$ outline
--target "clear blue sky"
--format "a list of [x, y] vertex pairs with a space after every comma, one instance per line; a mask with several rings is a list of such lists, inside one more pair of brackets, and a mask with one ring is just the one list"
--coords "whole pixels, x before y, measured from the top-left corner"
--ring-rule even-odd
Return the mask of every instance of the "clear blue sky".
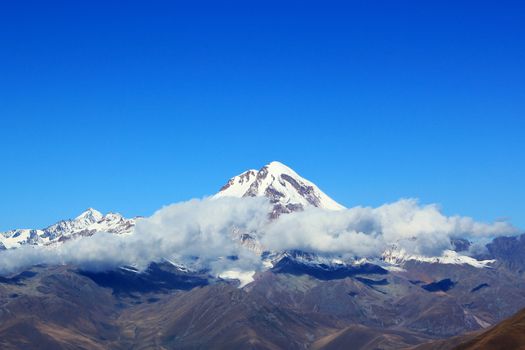
[[461, 214], [488, 221], [508, 216], [515, 225], [525, 228], [525, 1], [45, 1], [2, 1], [0, 10], [0, 231], [20, 227], [43, 227], [59, 219], [73, 217], [87, 207], [133, 215], [149, 215], [162, 205], [214, 193], [231, 176], [277, 159], [290, 166], [345, 206], [378, 205], [404, 197], [416, 197], [425, 203], [440, 203], [447, 214]]

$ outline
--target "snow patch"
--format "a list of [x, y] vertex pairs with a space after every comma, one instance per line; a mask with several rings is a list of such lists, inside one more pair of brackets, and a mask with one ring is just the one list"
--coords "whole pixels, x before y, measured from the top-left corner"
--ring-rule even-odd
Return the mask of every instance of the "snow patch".
[[445, 250], [441, 256], [437, 257], [428, 257], [408, 254], [405, 250], [401, 248], [393, 247], [383, 253], [382, 258], [384, 261], [393, 265], [401, 265], [405, 262], [410, 261], [416, 261], [430, 263], [465, 265], [469, 265], [478, 268], [486, 268], [497, 260], [480, 260], [464, 255], [462, 255], [452, 250]]
[[232, 270], [228, 270], [219, 274], [218, 277], [229, 280], [238, 280], [240, 283], [238, 288], [242, 288], [248, 284], [254, 281], [253, 277], [255, 273], [255, 271], [248, 271]]

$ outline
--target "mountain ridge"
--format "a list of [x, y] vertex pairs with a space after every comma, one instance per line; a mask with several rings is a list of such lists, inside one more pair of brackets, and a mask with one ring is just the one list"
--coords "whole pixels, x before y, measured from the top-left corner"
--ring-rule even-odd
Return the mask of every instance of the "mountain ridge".
[[[94, 271], [76, 261], [46, 265], [32, 265], [26, 270], [0, 276], [0, 345], [4, 348], [17, 348], [23, 342], [27, 349], [86, 348], [215, 348], [302, 349], [311, 347], [322, 349], [398, 349], [484, 329], [504, 319], [525, 305], [524, 258], [525, 236], [495, 239], [489, 244], [487, 253], [477, 259], [459, 254], [469, 249], [470, 241], [457, 238], [443, 257], [422, 257], [410, 254], [394, 245], [380, 257], [362, 258], [290, 249], [266, 250], [260, 243], [264, 232], [243, 230], [231, 226], [230, 238], [255, 253], [264, 267], [229, 265], [243, 257], [223, 254], [219, 258], [224, 267], [213, 272], [204, 265], [194, 269], [189, 260], [154, 260], [142, 271], [131, 265], [113, 265], [108, 270]], [[278, 220], [317, 213], [325, 214], [328, 209], [316, 207], [316, 188], [298, 175], [264, 166], [257, 184], [258, 170], [249, 170], [234, 178], [224, 191], [236, 185], [236, 197], [268, 196], [279, 207], [290, 205], [290, 212], [281, 212], [272, 219], [265, 216], [267, 206], [260, 217], [274, 225]], [[154, 232], [132, 228], [138, 218], [127, 219], [116, 213], [103, 214], [90, 207], [73, 219], [63, 220], [42, 230], [22, 230], [16, 238], [25, 240], [23, 244], [11, 246], [56, 244], [105, 231], [117, 234], [130, 234]], [[297, 191], [294, 181], [305, 187], [307, 192]], [[205, 199], [198, 203], [209, 205], [213, 199]], [[55, 251], [54, 247], [41, 251]], [[340, 215], [330, 210], [329, 215]], [[8, 235], [11, 239], [17, 230]]]
[[90, 236], [99, 232], [106, 232], [118, 234], [131, 234], [138, 218], [124, 218], [121, 214], [110, 212], [104, 215], [96, 209], [88, 208], [76, 217], [72, 219], [61, 220], [54, 224], [42, 229], [15, 229], [4, 232], [0, 232], [0, 248], [7, 249], [16, 248], [25, 245], [49, 245], [58, 243], [73, 238], [83, 236]]
[[[330, 211], [340, 211], [346, 208], [329, 197], [313, 183], [297, 174], [294, 170], [279, 162], [273, 161], [257, 170], [251, 169], [231, 178], [227, 182], [211, 199], [217, 199], [225, 197], [266, 197], [274, 205], [270, 215], [270, 219], [276, 219], [281, 215], [303, 210], [307, 208], [317, 208]], [[138, 218], [125, 218], [117, 213], [111, 213], [103, 214], [94, 208], [89, 208], [73, 219], [62, 220], [43, 229], [19, 229], [0, 233], [0, 250], [16, 248], [25, 245], [43, 246], [57, 244], [73, 238], [93, 235], [100, 232], [106, 232], [118, 234], [132, 234]], [[435, 257], [427, 257], [408, 254], [394, 244], [385, 251], [379, 260], [374, 259], [375, 263], [382, 265], [395, 266], [403, 266], [406, 262], [411, 261], [446, 264], [465, 264], [480, 268], [486, 267], [495, 261], [489, 258], [479, 260], [451, 251], [446, 251], [443, 256]], [[231, 234], [232, 238], [248, 249], [258, 254], [262, 254], [265, 249], [261, 244], [257, 234], [253, 232], [246, 232], [233, 228]], [[320, 256], [315, 256], [309, 260], [299, 259], [306, 265], [323, 265], [330, 261], [340, 260], [338, 256], [327, 259]], [[275, 263], [278, 258], [283, 256], [282, 252], [273, 252], [270, 256], [274, 261], [265, 261], [266, 264]], [[343, 262], [353, 267], [359, 260], [351, 259]], [[233, 276], [232, 271], [225, 271], [225, 276]], [[468, 246], [468, 240], [462, 244]]]

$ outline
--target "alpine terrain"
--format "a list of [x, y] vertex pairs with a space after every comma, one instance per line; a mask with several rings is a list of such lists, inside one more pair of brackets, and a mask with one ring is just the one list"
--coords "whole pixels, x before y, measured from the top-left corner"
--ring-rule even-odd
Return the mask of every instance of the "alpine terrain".
[[[197, 250], [192, 251], [192, 258], [176, 260], [177, 252], [149, 264], [146, 269], [125, 265], [111, 269], [91, 269], [76, 263], [50, 264], [35, 264], [29, 268], [4, 274], [0, 279], [0, 345], [2, 349], [364, 349], [455, 348], [474, 349], [476, 344], [492, 344], [502, 329], [512, 331], [512, 323], [520, 321], [521, 314], [500, 325], [496, 325], [525, 307], [525, 236], [512, 233], [490, 238], [478, 252], [469, 249], [474, 243], [466, 237], [451, 237], [448, 248], [436, 256], [408, 251], [398, 242], [388, 242], [381, 254], [370, 256], [349, 255], [302, 249], [269, 249], [264, 238], [266, 233], [252, 228], [232, 225], [229, 238], [259, 259], [254, 269], [220, 269], [221, 264], [201, 265]], [[249, 170], [230, 179], [210, 201], [220, 201], [229, 198], [266, 197], [271, 204], [267, 219], [271, 224], [300, 213], [313, 213], [317, 210], [333, 214], [347, 210], [313, 184], [282, 163], [272, 162], [257, 170]], [[64, 220], [43, 229], [18, 229], [0, 233], [0, 256], [21, 249], [38, 252], [60, 248], [75, 240], [89, 240], [103, 232], [114, 234], [125, 240], [144, 233], [140, 228], [142, 218], [125, 218], [115, 212], [104, 215], [92, 208], [73, 219]], [[243, 262], [240, 256], [223, 256], [218, 262]], [[516, 336], [511, 347], [524, 346], [523, 337]], [[285, 241], [290, 232], [279, 232]]]

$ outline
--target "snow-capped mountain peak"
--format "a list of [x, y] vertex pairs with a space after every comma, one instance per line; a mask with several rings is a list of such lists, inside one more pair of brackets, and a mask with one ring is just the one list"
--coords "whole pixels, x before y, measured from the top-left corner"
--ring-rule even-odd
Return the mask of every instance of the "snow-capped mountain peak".
[[73, 221], [89, 223], [94, 223], [99, 221], [105, 216], [100, 212], [92, 208], [89, 208], [83, 212], [78, 216]]
[[345, 208], [332, 199], [323, 192], [313, 183], [300, 176], [294, 170], [276, 160], [262, 167], [259, 171], [253, 170], [249, 170], [241, 174], [230, 179], [215, 196], [216, 198], [221, 197], [248, 197], [263, 196], [269, 198], [274, 205], [274, 215], [303, 209], [308, 206], [312, 206], [329, 210], [340, 210]]
[[93, 208], [89, 208], [73, 219], [62, 220], [44, 229], [17, 229], [5, 232], [0, 232], [0, 250], [4, 249], [16, 248], [25, 245], [48, 245], [58, 243], [73, 238], [84, 236], [90, 236], [98, 232], [108, 232], [118, 234], [128, 234], [132, 232], [137, 218], [127, 219], [116, 213], [109, 213], [105, 215]]

